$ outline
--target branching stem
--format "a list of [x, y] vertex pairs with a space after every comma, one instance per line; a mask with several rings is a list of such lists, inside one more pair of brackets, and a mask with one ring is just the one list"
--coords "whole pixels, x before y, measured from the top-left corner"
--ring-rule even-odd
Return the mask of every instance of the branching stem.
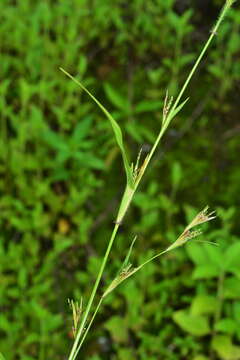
[[[168, 127], [171, 121], [176, 115], [178, 109], [181, 110], [181, 106], [180, 102], [185, 91], [189, 83], [197, 68], [208, 48], [228, 10], [234, 1], [231, 0], [227, 0], [214, 27], [208, 39], [187, 78], [181, 89], [179, 94], [169, 112], [166, 118], [154, 144], [148, 156], [147, 157], [134, 185], [129, 187], [127, 186], [122, 199], [119, 211], [114, 228], [105, 253], [101, 266], [85, 311], [79, 328], [68, 359], [69, 360], [75, 360], [78, 353], [85, 339], [89, 329], [97, 313], [102, 302], [102, 297], [99, 302], [84, 334], [81, 339], [88, 317], [92, 307], [93, 302], [109, 256], [111, 250], [120, 224], [124, 217], [141, 180], [147, 168], [149, 163], [152, 158], [161, 139]], [[166, 250], [156, 255], [140, 266], [140, 268], [167, 251]], [[96, 101], [96, 99], [87, 91], [90, 96]], [[77, 82], [71, 75], [69, 76], [76, 82]], [[69, 75], [63, 68], [62, 71]], [[101, 104], [98, 101], [98, 105], [102, 108]], [[106, 116], [110, 117], [109, 112]], [[109, 119], [113, 122], [113, 118]]]

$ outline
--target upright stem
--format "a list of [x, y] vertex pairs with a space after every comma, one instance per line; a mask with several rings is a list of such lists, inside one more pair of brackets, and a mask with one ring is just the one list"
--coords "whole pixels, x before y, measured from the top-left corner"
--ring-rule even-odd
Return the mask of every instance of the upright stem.
[[[179, 104], [182, 97], [191, 79], [204, 55], [207, 50], [221, 23], [226, 14], [227, 10], [229, 9], [233, 2], [233, 0], [227, 0], [215, 25], [208, 39], [195, 63], [186, 80], [181, 90], [168, 115], [168, 119], [165, 120], [165, 125], [161, 129], [157, 138], [148, 156], [145, 161], [144, 166], [135, 183], [133, 188], [127, 187], [123, 196], [116, 222], [109, 242], [96, 280], [89, 300], [79, 329], [76, 337], [70, 354], [68, 360], [73, 360], [75, 359], [84, 340], [86, 336], [86, 334], [83, 337], [80, 344], [79, 343], [80, 338], [83, 331], [90, 311], [104, 270], [115, 238], [120, 224], [132, 200], [133, 196], [152, 157], [157, 147], [169, 124], [173, 114]], [[102, 301], [100, 300], [90, 322], [86, 332], [87, 333], [91, 325], [100, 306]], [[148, 263], [150, 261], [164, 253], [165, 251], [146, 261], [141, 267]], [[101, 108], [102, 106], [94, 97], [94, 99]], [[92, 98], [93, 96], [85, 89]]]
[[75, 353], [73, 360], [75, 360], [76, 357], [86, 337], [96, 316], [101, 305], [103, 300], [103, 297], [101, 297], [99, 301], [93, 314], [88, 326], [83, 335], [80, 342], [79, 346], [77, 347], [77, 351]]
[[89, 300], [85, 311], [83, 317], [82, 321], [73, 345], [69, 356], [68, 360], [73, 360], [77, 354], [77, 351], [75, 355], [75, 352], [76, 350], [82, 333], [90, 311], [92, 306], [93, 301], [94, 299], [104, 270], [113, 244], [115, 238], [119, 227], [119, 224], [116, 223], [113, 230], [111, 237], [106, 250], [105, 255], [104, 257], [96, 280]]
[[[73, 360], [75, 359], [77, 354], [81, 347], [87, 335], [96, 316], [104, 298], [105, 297], [101, 297], [98, 303], [87, 328], [81, 340], [74, 357]], [[169, 249], [165, 249], [167, 250], [162, 251], [146, 261], [138, 267], [135, 270], [135, 272], [139, 271], [140, 269], [157, 258], [169, 251]]]
[[[213, 38], [216, 34], [221, 23], [225, 16], [227, 11], [231, 5], [228, 1], [224, 6], [222, 10], [218, 20], [213, 28], [209, 37], [201, 52], [196, 61], [188, 76], [181, 89], [179, 94], [172, 107], [168, 115], [169, 119], [179, 104], [186, 89], [197, 68], [208, 48]], [[146, 160], [146, 162], [143, 170], [137, 181], [136, 185], [136, 189], [141, 180], [142, 176], [143, 176], [148, 165], [161, 139], [167, 129], [168, 126], [165, 127], [163, 126], [160, 131], [158, 136]], [[168, 122], [166, 118], [166, 123]]]
[[171, 111], [174, 111], [179, 103], [189, 83], [199, 64], [208, 48], [214, 36], [216, 36], [216, 34], [221, 23], [226, 14], [227, 10], [228, 10], [230, 5], [229, 5], [226, 3], [223, 8], [219, 17], [216, 23], [211, 32], [211, 34], [194, 65], [187, 78], [175, 102]]

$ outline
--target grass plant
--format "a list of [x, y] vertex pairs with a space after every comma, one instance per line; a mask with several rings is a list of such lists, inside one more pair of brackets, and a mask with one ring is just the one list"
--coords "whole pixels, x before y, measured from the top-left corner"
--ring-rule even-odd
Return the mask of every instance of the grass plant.
[[126, 185], [119, 208], [114, 227], [109, 241], [93, 288], [85, 310], [78, 325], [75, 321], [74, 329], [76, 334], [72, 348], [69, 355], [68, 360], [75, 360], [77, 357], [90, 328], [99, 309], [105, 297], [117, 287], [122, 282], [140, 270], [149, 263], [164, 254], [184, 244], [191, 239], [199, 235], [201, 231], [193, 229], [197, 226], [214, 218], [213, 213], [208, 214], [208, 209], [207, 207], [196, 216], [174, 243], [165, 250], [152, 257], [137, 267], [133, 268], [129, 260], [135, 238], [132, 244], [122, 267], [117, 276], [105, 290], [99, 301], [91, 318], [90, 317], [94, 300], [115, 239], [121, 224], [132, 201], [133, 197], [152, 158], [163, 136], [169, 127], [171, 122], [177, 115], [188, 101], [188, 98], [182, 101], [183, 96], [188, 85], [213, 39], [216, 35], [221, 24], [227, 12], [233, 3], [233, 0], [227, 0], [224, 5], [219, 17], [211, 32], [209, 37], [181, 89], [175, 101], [167, 94], [165, 99], [163, 111], [161, 128], [149, 154], [145, 158], [140, 166], [140, 155], [138, 156], [135, 164], [129, 162], [127, 154], [124, 145], [122, 132], [120, 127], [111, 115], [105, 108], [90, 92], [83, 84], [65, 70], [60, 68], [63, 72], [85, 91], [99, 107], [104, 113], [110, 122], [118, 145], [122, 155], [124, 167], [126, 175]]

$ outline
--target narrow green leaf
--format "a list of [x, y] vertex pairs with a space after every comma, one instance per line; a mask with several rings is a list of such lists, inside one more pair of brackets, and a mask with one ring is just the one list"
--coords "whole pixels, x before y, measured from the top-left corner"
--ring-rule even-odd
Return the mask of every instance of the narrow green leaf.
[[137, 236], [135, 236], [131, 244], [125, 259], [122, 265], [120, 272], [127, 266], [128, 266], [130, 257], [132, 252], [132, 250], [137, 238]]
[[131, 244], [127, 254], [123, 263], [117, 275], [108, 287], [104, 293], [103, 296], [104, 297], [106, 296], [111, 292], [121, 283], [130, 276], [137, 271], [137, 268], [132, 269], [132, 267], [130, 263], [129, 262], [130, 256], [135, 242], [137, 238], [137, 236], [135, 236]]
[[3, 357], [2, 353], [0, 353], [0, 360], [5, 360], [4, 355]]
[[168, 127], [171, 121], [181, 110], [187, 102], [190, 99], [188, 98], [186, 99], [179, 105], [174, 109], [170, 110], [169, 115], [167, 116], [165, 121], [163, 125], [163, 130], [165, 131]]
[[124, 146], [123, 141], [122, 132], [120, 127], [111, 115], [99, 101], [92, 95], [88, 89], [84, 87], [81, 83], [66, 71], [64, 69], [60, 68], [60, 70], [64, 73], [70, 78], [86, 92], [93, 100], [96, 103], [106, 116], [110, 122], [112, 126], [115, 136], [118, 145], [121, 151], [123, 159], [128, 185], [132, 188], [134, 187], [133, 180], [132, 171], [128, 161], [127, 155]]
[[127, 184], [125, 191], [123, 195], [116, 220], [117, 223], [121, 223], [131, 202], [132, 200], [132, 198], [135, 192], [136, 191]]

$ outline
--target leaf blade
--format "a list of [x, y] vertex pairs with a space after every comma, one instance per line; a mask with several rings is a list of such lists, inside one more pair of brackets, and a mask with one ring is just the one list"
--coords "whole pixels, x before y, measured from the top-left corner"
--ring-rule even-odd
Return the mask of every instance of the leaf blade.
[[163, 122], [163, 127], [164, 131], [167, 129], [171, 121], [181, 110], [187, 102], [190, 99], [188, 98], [186, 99], [179, 105], [174, 109], [174, 108], [170, 110], [170, 111], [164, 123]]
[[65, 70], [64, 69], [60, 67], [60, 70], [71, 79], [86, 92], [99, 107], [106, 116], [110, 122], [115, 136], [116, 141], [121, 151], [122, 156], [128, 184], [132, 189], [134, 186], [132, 172], [123, 143], [123, 139], [122, 132], [120, 127], [115, 120], [108, 111], [91, 93], [85, 86]]

